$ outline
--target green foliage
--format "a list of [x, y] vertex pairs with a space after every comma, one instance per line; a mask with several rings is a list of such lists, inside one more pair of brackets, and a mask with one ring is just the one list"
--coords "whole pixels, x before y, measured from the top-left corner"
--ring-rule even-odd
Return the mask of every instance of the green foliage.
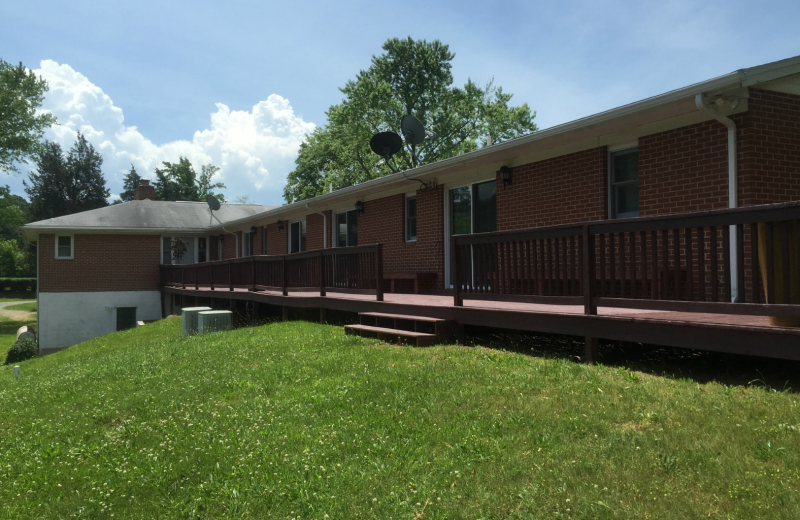
[[373, 134], [382, 131], [401, 132], [400, 126], [403, 115], [413, 114], [436, 136], [419, 145], [406, 144], [393, 159], [397, 169], [409, 169], [421, 164], [428, 164], [523, 135], [536, 130], [535, 116], [526, 103], [516, 108], [509, 105], [512, 96], [490, 82], [483, 88], [470, 80], [461, 88], [453, 86], [452, 61], [455, 56], [446, 45], [438, 41], [415, 40], [391, 38], [383, 45], [384, 55], [373, 56], [371, 67], [361, 71], [341, 89], [345, 100], [329, 109], [327, 125], [312, 132], [301, 146], [294, 171], [289, 174], [283, 196], [287, 202], [307, 199], [325, 192], [363, 182], [391, 173], [390, 167], [368, 147]]
[[14, 342], [7, 352], [4, 364], [7, 365], [32, 359], [38, 356], [38, 347], [36, 341], [28, 338], [24, 339], [20, 339]]
[[0, 171], [12, 172], [19, 171], [14, 162], [26, 163], [29, 158], [37, 156], [42, 150], [41, 138], [45, 129], [58, 122], [51, 113], [37, 113], [43, 102], [44, 94], [48, 89], [47, 82], [26, 68], [20, 63], [15, 67], [0, 58]]
[[0, 277], [15, 277], [20, 276], [25, 269], [25, 256], [24, 252], [19, 250], [18, 244], [16, 240], [0, 240]]
[[154, 184], [157, 199], [171, 201], [204, 201], [209, 193], [214, 196], [224, 203], [224, 195], [216, 193], [214, 190], [227, 188], [222, 182], [212, 183], [212, 178], [220, 169], [212, 164], [203, 165], [199, 177], [188, 159], [181, 156], [178, 163], [163, 162], [164, 168], [155, 168], [156, 180]]
[[26, 293], [36, 293], [37, 279], [34, 277], [23, 277], [19, 278], [13, 277], [0, 277], [0, 296], [3, 292]]
[[131, 169], [129, 173], [124, 176], [123, 183], [123, 192], [119, 194], [121, 202], [126, 202], [134, 200], [134, 196], [135, 188], [140, 185], [141, 178], [136, 171], [132, 163], [131, 165]]
[[38, 159], [37, 171], [29, 173], [29, 182], [24, 180], [25, 190], [30, 199], [32, 220], [42, 220], [62, 216], [107, 206], [110, 193], [106, 187], [106, 181], [101, 170], [103, 160], [101, 156], [80, 132], [78, 133], [76, 142], [65, 156], [59, 143], [45, 142], [45, 149]]
[[797, 393], [776, 393], [757, 387], [723, 385], [645, 375], [635, 382], [616, 369], [474, 347], [405, 348], [344, 335], [341, 328], [302, 322], [285, 322], [201, 336], [181, 337], [179, 319], [169, 319], [101, 337], [56, 354], [27, 362], [18, 381], [9, 367], [0, 367], [0, 396], [5, 406], [0, 418], [0, 510], [7, 518], [239, 518], [522, 519], [635, 519], [732, 518], [789, 520], [800, 517], [800, 436], [796, 429], [773, 425], [797, 425]]

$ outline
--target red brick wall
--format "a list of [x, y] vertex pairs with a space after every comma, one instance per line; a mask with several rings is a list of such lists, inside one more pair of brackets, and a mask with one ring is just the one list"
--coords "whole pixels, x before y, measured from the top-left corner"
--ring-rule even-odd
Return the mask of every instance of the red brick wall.
[[739, 155], [739, 203], [746, 206], [751, 205], [795, 201], [800, 200], [800, 96], [759, 90], [750, 89], [749, 111], [736, 117], [739, 133], [738, 151]]
[[[242, 235], [241, 231], [235, 232], [236, 238], [233, 234], [226, 232], [222, 233], [224, 237], [222, 248], [223, 255], [222, 259], [224, 260], [236, 258], [241, 256], [241, 245]], [[218, 259], [215, 255], [214, 259]], [[237, 246], [238, 248], [238, 256], [237, 253]]]
[[314, 213], [306, 216], [306, 230], [307, 236], [306, 242], [307, 250], [315, 250], [322, 249], [327, 236], [327, 247], [331, 247], [331, 211], [325, 211], [326, 218], [323, 219], [322, 215]]
[[605, 146], [592, 149], [515, 167], [512, 176], [513, 183], [504, 188], [501, 180], [497, 178], [497, 220], [498, 230], [521, 229], [603, 219], [607, 216], [607, 154]]
[[39, 236], [39, 292], [82, 292], [159, 290], [160, 236], [118, 235], [74, 235], [74, 260], [54, 259], [55, 239], [53, 234], [44, 234]]
[[401, 194], [365, 202], [365, 211], [358, 218], [359, 245], [383, 243], [384, 273], [402, 272], [437, 272], [437, 283], [428, 287], [421, 287], [421, 291], [428, 291], [442, 288], [444, 279], [443, 260], [444, 253], [443, 244], [443, 187], [436, 188], [417, 192], [417, 242], [405, 242], [405, 195]]
[[288, 223], [285, 222], [283, 231], [279, 231], [276, 223], [271, 223], [266, 226], [267, 232], [267, 255], [280, 255], [287, 254], [288, 244]]
[[716, 120], [697, 124], [639, 138], [640, 216], [659, 215], [728, 208], [727, 128]]

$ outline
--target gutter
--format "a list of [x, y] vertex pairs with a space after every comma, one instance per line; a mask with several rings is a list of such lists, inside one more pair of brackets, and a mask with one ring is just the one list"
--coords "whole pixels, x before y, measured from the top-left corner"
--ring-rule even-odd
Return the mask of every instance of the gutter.
[[[738, 179], [737, 172], [738, 168], [737, 159], [737, 128], [735, 123], [729, 118], [719, 113], [707, 104], [705, 101], [703, 93], [698, 93], [695, 97], [695, 103], [699, 110], [706, 112], [716, 120], [726, 126], [728, 141], [727, 145], [728, 153], [728, 189], [729, 195], [728, 208], [736, 208], [738, 205]], [[738, 301], [738, 277], [737, 238], [736, 228], [734, 225], [730, 230], [731, 287], [731, 297], [733, 302]]]

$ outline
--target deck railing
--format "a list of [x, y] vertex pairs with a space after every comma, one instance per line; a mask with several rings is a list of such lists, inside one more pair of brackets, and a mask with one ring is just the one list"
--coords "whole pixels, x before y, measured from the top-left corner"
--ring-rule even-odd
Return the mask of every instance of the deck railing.
[[453, 236], [451, 247], [455, 306], [463, 305], [463, 299], [514, 301], [583, 305], [585, 314], [596, 314], [597, 306], [677, 311], [778, 316], [800, 316], [800, 270], [798, 259], [800, 247], [800, 202], [658, 217], [645, 217], [522, 230]]
[[243, 288], [256, 291], [279, 291], [285, 296], [291, 291], [318, 291], [322, 297], [329, 291], [365, 294], [375, 294], [378, 301], [383, 301], [383, 267], [382, 244], [351, 247], [332, 248], [285, 255], [253, 256], [235, 259], [182, 265], [161, 265], [161, 285], [231, 291]]

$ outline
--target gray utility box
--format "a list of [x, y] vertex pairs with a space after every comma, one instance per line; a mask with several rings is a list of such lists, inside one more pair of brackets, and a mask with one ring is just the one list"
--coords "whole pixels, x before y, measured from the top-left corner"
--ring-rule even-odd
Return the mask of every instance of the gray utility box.
[[233, 312], [224, 310], [209, 310], [207, 311], [202, 311], [198, 313], [198, 333], [203, 334], [211, 332], [232, 330], [232, 320]]
[[187, 307], [182, 309], [182, 333], [184, 336], [198, 334], [198, 313], [205, 311], [211, 311], [211, 307]]

